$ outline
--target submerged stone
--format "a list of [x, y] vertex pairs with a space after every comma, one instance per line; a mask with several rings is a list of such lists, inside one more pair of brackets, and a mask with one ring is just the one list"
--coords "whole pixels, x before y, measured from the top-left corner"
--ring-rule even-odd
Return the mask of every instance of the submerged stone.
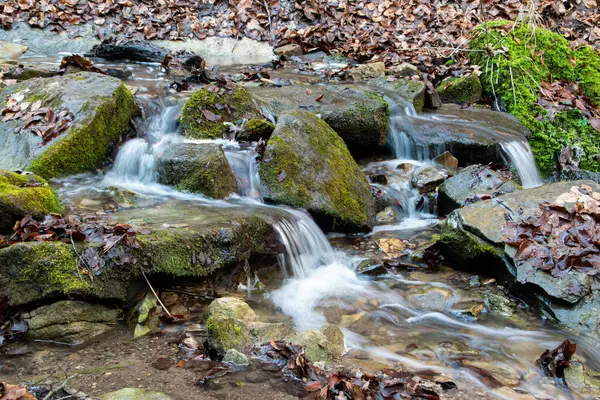
[[159, 158], [157, 168], [160, 183], [173, 186], [180, 191], [203, 194], [213, 198], [224, 198], [238, 192], [238, 185], [234, 174], [220, 145], [211, 144], [177, 143], [168, 147]]
[[57, 113], [67, 110], [74, 115], [74, 120], [69, 123], [67, 130], [44, 144], [42, 138], [25, 128], [25, 119], [19, 118], [0, 122], [0, 143], [4, 143], [0, 150], [0, 168], [12, 170], [29, 170], [47, 179], [93, 170], [103, 164], [128, 129], [130, 120], [138, 111], [132, 93], [120, 80], [96, 73], [81, 72], [64, 76], [32, 79], [6, 87], [0, 95], [2, 99], [10, 95], [21, 100], [16, 104], [25, 105], [40, 101], [42, 108], [51, 108]]
[[246, 119], [260, 118], [260, 113], [246, 89], [241, 87], [237, 87], [232, 92], [216, 93], [203, 88], [195, 92], [185, 103], [182, 112], [180, 127], [181, 133], [186, 137], [197, 139], [215, 139], [222, 138], [224, 133], [228, 132], [228, 128], [225, 122], [234, 123]]
[[280, 116], [276, 129], [269, 141], [259, 167], [263, 196], [267, 200], [307, 209], [325, 229], [345, 231], [368, 231], [373, 227], [375, 218], [374, 201], [368, 181], [348, 151], [343, 141], [328, 124], [310, 112], [299, 111]]
[[0, 170], [0, 233], [4, 233], [11, 232], [16, 221], [26, 216], [30, 216], [40, 219], [50, 213], [61, 213], [65, 210], [55, 192], [45, 180], [35, 175], [29, 174], [20, 174], [13, 172]]

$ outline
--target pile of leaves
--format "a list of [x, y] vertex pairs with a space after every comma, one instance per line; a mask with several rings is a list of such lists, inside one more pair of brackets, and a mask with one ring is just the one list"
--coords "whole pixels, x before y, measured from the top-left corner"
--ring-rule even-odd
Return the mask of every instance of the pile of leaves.
[[15, 128], [14, 133], [30, 132], [42, 138], [42, 144], [49, 142], [67, 130], [74, 119], [74, 114], [65, 108], [56, 113], [51, 107], [42, 107], [42, 100], [38, 100], [31, 102], [24, 102], [24, 95], [20, 93], [13, 93], [6, 97], [5, 107], [0, 112], [3, 122], [14, 121], [18, 120], [23, 124]]
[[529, 262], [534, 268], [549, 272], [556, 277], [564, 277], [571, 269], [591, 275], [598, 275], [600, 271], [600, 193], [594, 192], [590, 186], [586, 185], [572, 187], [570, 191], [559, 196], [554, 204], [543, 203], [534, 215], [515, 221], [508, 222], [503, 231], [503, 238], [506, 243], [518, 248], [514, 258], [518, 266]]
[[570, 340], [566, 340], [555, 349], [551, 351], [547, 349], [536, 362], [536, 365], [542, 369], [547, 376], [559, 378], [564, 380], [564, 369], [570, 366], [570, 360], [575, 353], [577, 348], [576, 344], [569, 341]]
[[106, 72], [94, 66], [92, 62], [88, 59], [79, 55], [75, 54], [74, 55], [66, 56], [62, 58], [59, 68], [63, 74], [69, 66], [72, 66], [83, 71], [89, 72], [93, 72], [103, 74], [107, 74]]
[[36, 400], [36, 397], [29, 393], [25, 387], [20, 385], [12, 385], [2, 381], [0, 381], [0, 399], [5, 400]]
[[554, 83], [542, 82], [539, 89], [540, 95], [538, 103], [545, 111], [545, 115], [539, 114], [536, 118], [541, 121], [545, 119], [554, 120], [554, 116], [562, 111], [575, 108], [579, 110], [586, 119], [587, 117], [588, 122], [596, 131], [600, 132], [600, 108], [591, 101], [583, 92], [577, 82], [555, 81]]
[[444, 390], [455, 389], [456, 385], [452, 382], [434, 382], [403, 371], [385, 370], [376, 374], [364, 373], [358, 370], [348, 373], [340, 371], [336, 372], [325, 371], [315, 366], [308, 360], [302, 347], [281, 341], [273, 341], [262, 346], [260, 350], [260, 358], [262, 362], [277, 364], [288, 375], [301, 382], [309, 398], [328, 399], [366, 399], [399, 398], [409, 396], [413, 399], [422, 399], [437, 400], [441, 397], [428, 387], [433, 386], [440, 387]]
[[391, 64], [407, 61], [420, 64], [431, 64], [436, 57], [449, 58], [463, 50], [474, 27], [484, 21], [499, 18], [513, 20], [534, 13], [551, 28], [559, 31], [571, 40], [597, 47], [600, 43], [600, 15], [596, 12], [598, 5], [597, 0], [511, 0], [465, 0], [450, 2], [439, 0], [427, 2], [416, 0], [349, 1], [345, 0], [266, 0], [262, 1], [240, 0], [45, 0], [6, 0], [0, 7], [0, 24], [8, 30], [21, 20], [33, 27], [50, 29], [59, 32], [66, 31], [72, 37], [78, 36], [80, 25], [86, 23], [93, 25], [97, 36], [102, 39], [115, 34], [131, 39], [153, 39], [178, 40], [194, 37], [201, 39], [211, 36], [247, 37], [270, 42], [275, 45], [297, 42], [306, 49], [317, 48], [363, 61], [375, 59]]

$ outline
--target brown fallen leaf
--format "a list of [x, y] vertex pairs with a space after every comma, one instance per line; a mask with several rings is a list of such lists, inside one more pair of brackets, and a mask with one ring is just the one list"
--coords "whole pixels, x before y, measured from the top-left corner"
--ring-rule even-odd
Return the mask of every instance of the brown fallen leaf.
[[36, 397], [29, 393], [25, 387], [21, 385], [11, 385], [4, 382], [0, 380], [0, 400], [36, 400]]
[[212, 122], [217, 122], [221, 120], [222, 118], [221, 116], [211, 112], [211, 111], [203, 109], [201, 112], [205, 119]]

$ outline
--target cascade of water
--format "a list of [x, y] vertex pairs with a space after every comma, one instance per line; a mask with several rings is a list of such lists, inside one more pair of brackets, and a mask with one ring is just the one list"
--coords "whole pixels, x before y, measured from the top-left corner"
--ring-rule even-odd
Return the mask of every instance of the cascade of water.
[[233, 171], [239, 188], [239, 195], [243, 197], [248, 197], [258, 201], [262, 201], [260, 194], [259, 187], [260, 184], [258, 174], [256, 158], [256, 154], [252, 149], [240, 150], [225, 149], [225, 154], [229, 164]]
[[533, 155], [532, 151], [529, 145], [526, 141], [512, 141], [514, 142], [503, 143], [502, 148], [511, 163], [517, 170], [522, 182], [523, 187], [527, 189], [541, 186], [543, 182], [539, 174]]

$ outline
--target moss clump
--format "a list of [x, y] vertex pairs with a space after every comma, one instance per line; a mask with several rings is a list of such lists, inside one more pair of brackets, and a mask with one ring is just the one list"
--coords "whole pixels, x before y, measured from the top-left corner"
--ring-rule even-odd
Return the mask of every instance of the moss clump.
[[276, 129], [268, 143], [267, 150], [260, 166], [259, 173], [264, 187], [265, 197], [273, 201], [307, 209], [329, 228], [338, 228], [344, 230], [364, 230], [372, 226], [374, 215], [370, 187], [364, 175], [350, 154], [344, 142], [328, 124], [311, 113], [299, 111], [281, 116]]
[[0, 250], [0, 295], [8, 297], [11, 304], [16, 306], [26, 304], [47, 297], [52, 297], [58, 295], [68, 295], [73, 293], [86, 294], [90, 292], [91, 286], [88, 279], [81, 279], [78, 275], [77, 259], [70, 245], [56, 242], [50, 243], [19, 243]]
[[8, 171], [4, 171], [0, 170], [0, 232], [5, 232], [10, 231], [16, 221], [21, 218], [28, 215], [38, 218], [42, 218], [49, 213], [62, 213], [64, 209], [55, 192], [46, 181], [34, 175], [23, 175]]
[[[553, 82], [558, 81], [579, 82], [582, 90], [597, 105], [600, 100], [600, 55], [590, 47], [586, 46], [573, 49], [563, 36], [542, 28], [532, 29], [525, 25], [518, 25], [513, 27], [513, 23], [499, 20], [490, 22], [479, 27], [471, 44], [471, 48], [479, 51], [471, 53], [471, 61], [481, 66], [483, 73], [480, 77], [485, 93], [492, 98], [496, 98], [500, 106], [519, 118], [524, 125], [532, 131], [530, 142], [538, 165], [543, 175], [549, 175], [554, 169], [554, 154], [564, 146], [571, 145], [579, 147], [584, 153], [580, 167], [594, 171], [600, 171], [600, 165], [595, 159], [600, 151], [600, 133], [594, 130], [585, 116], [575, 107], [554, 115], [548, 115], [545, 109], [538, 104], [539, 88], [542, 82]], [[490, 55], [490, 46], [494, 56]]]
[[244, 348], [252, 343], [252, 339], [248, 330], [237, 323], [235, 319], [228, 318], [211, 317], [207, 319], [206, 325], [209, 347], [216, 352], [219, 357], [223, 356], [227, 350], [234, 349], [238, 351], [243, 351]]
[[[246, 89], [239, 87], [231, 93], [216, 94], [204, 88], [197, 91], [186, 101], [182, 111], [180, 130], [184, 136], [197, 139], [210, 139], [221, 138], [227, 130], [227, 126], [222, 123], [227, 122], [236, 122], [242, 119], [260, 118], [260, 114], [256, 108], [249, 94]], [[203, 114], [203, 110], [207, 111], [220, 117], [218, 121], [211, 121]]]
[[441, 100], [445, 103], [466, 104], [470, 104], [478, 102], [481, 98], [482, 92], [482, 86], [478, 77], [472, 75], [467, 77], [451, 77], [444, 80], [440, 83], [436, 89], [437, 90]]
[[260, 139], [268, 140], [275, 128], [275, 125], [268, 121], [263, 119], [251, 119], [246, 122], [241, 129], [237, 137], [238, 140], [245, 141], [257, 141]]
[[112, 146], [118, 141], [128, 128], [130, 120], [138, 111], [133, 95], [125, 85], [121, 84], [113, 94], [111, 99], [102, 98], [99, 105], [97, 99], [93, 99], [82, 106], [82, 110], [88, 107], [93, 110], [92, 115], [86, 120], [71, 127], [69, 131], [64, 138], [60, 139], [31, 163], [28, 169], [47, 179], [88, 171], [98, 167], [107, 159]]

